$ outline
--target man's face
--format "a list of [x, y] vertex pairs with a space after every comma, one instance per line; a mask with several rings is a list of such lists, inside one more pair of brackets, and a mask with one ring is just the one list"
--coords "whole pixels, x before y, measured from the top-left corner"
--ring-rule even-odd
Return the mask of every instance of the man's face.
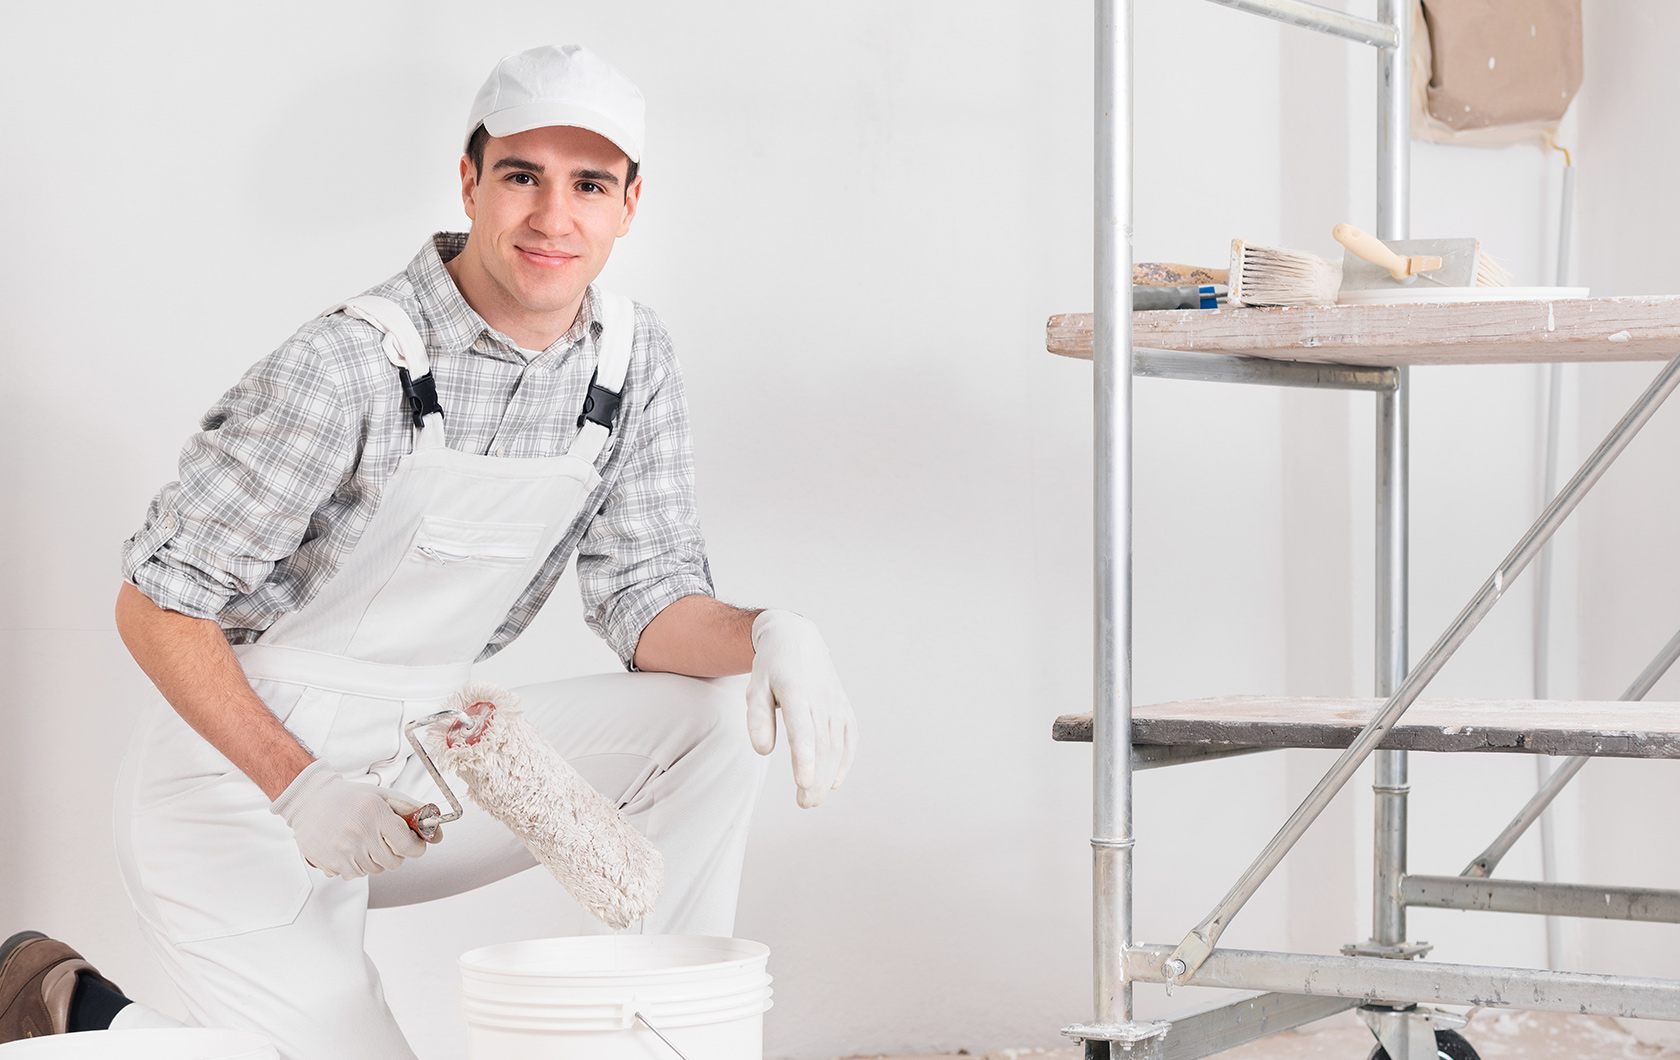
[[461, 164], [463, 203], [473, 223], [468, 247], [508, 310], [547, 314], [576, 308], [587, 286], [601, 273], [616, 239], [628, 232], [636, 210], [642, 180], [624, 187], [629, 163], [624, 153], [601, 135], [573, 127], [545, 127], [487, 141], [481, 176], [467, 158]]

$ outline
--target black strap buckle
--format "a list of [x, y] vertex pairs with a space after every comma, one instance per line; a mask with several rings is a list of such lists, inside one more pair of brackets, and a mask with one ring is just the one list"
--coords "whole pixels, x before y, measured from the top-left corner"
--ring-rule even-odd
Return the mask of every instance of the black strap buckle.
[[435, 413], [442, 416], [443, 410], [438, 398], [434, 374], [430, 371], [416, 379], [412, 378], [407, 369], [399, 367], [399, 375], [403, 391], [408, 403], [415, 429], [423, 428], [425, 416]]
[[614, 427], [620, 404], [621, 394], [597, 385], [598, 369], [592, 375], [584, 403], [577, 425], [581, 429], [586, 421], [596, 423], [604, 427], [610, 432]]

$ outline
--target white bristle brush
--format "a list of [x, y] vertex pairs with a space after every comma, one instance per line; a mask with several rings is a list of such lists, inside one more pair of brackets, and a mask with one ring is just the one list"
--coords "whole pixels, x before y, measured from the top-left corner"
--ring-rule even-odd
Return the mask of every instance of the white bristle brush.
[[490, 684], [463, 687], [445, 706], [479, 720], [476, 725], [434, 726], [426, 731], [426, 744], [439, 763], [465, 781], [472, 800], [508, 828], [592, 916], [620, 930], [651, 911], [662, 887], [662, 857], [652, 844], [548, 744], [520, 709], [515, 693]]
[[1477, 269], [1474, 286], [1483, 287], [1505, 287], [1511, 285], [1512, 275], [1507, 268], [1484, 252], [1480, 252], [1478, 243]]
[[1335, 305], [1341, 284], [1341, 264], [1308, 253], [1246, 243], [1239, 239], [1232, 241], [1229, 301], [1232, 305], [1274, 306]]

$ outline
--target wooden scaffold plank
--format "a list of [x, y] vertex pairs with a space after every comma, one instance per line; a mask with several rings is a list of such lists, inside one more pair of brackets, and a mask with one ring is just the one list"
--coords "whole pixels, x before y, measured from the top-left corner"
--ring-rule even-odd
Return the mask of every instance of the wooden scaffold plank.
[[[1423, 699], [1414, 704], [1380, 746], [1386, 749], [1449, 752], [1505, 752], [1645, 758], [1680, 758], [1680, 702], [1629, 702]], [[1372, 698], [1233, 696], [1133, 707], [1133, 744], [1141, 746], [1185, 746], [1346, 748], [1385, 701]], [[1077, 714], [1056, 718], [1053, 739], [1065, 742], [1089, 742], [1091, 715]]]
[[[1136, 312], [1133, 316], [1134, 344], [1145, 348], [1229, 354], [1287, 360], [1370, 366], [1667, 360], [1680, 350], [1680, 295], [1480, 303], [1238, 308]], [[1093, 323], [1090, 313], [1052, 316], [1047, 324], [1047, 349], [1061, 356], [1090, 359]]]

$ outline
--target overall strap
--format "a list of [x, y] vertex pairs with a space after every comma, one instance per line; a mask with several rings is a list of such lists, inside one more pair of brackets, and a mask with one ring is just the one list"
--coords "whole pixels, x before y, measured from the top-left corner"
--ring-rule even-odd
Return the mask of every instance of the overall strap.
[[580, 431], [568, 453], [592, 464], [600, 454], [616, 422], [624, 382], [632, 356], [635, 327], [635, 308], [631, 299], [597, 290], [602, 331], [598, 343], [598, 359], [579, 420]]
[[442, 447], [445, 443], [442, 410], [423, 341], [409, 316], [396, 302], [380, 296], [364, 295], [350, 299], [327, 310], [322, 316], [337, 312], [371, 323], [382, 331], [381, 350], [396, 367], [416, 430], [415, 449]]

